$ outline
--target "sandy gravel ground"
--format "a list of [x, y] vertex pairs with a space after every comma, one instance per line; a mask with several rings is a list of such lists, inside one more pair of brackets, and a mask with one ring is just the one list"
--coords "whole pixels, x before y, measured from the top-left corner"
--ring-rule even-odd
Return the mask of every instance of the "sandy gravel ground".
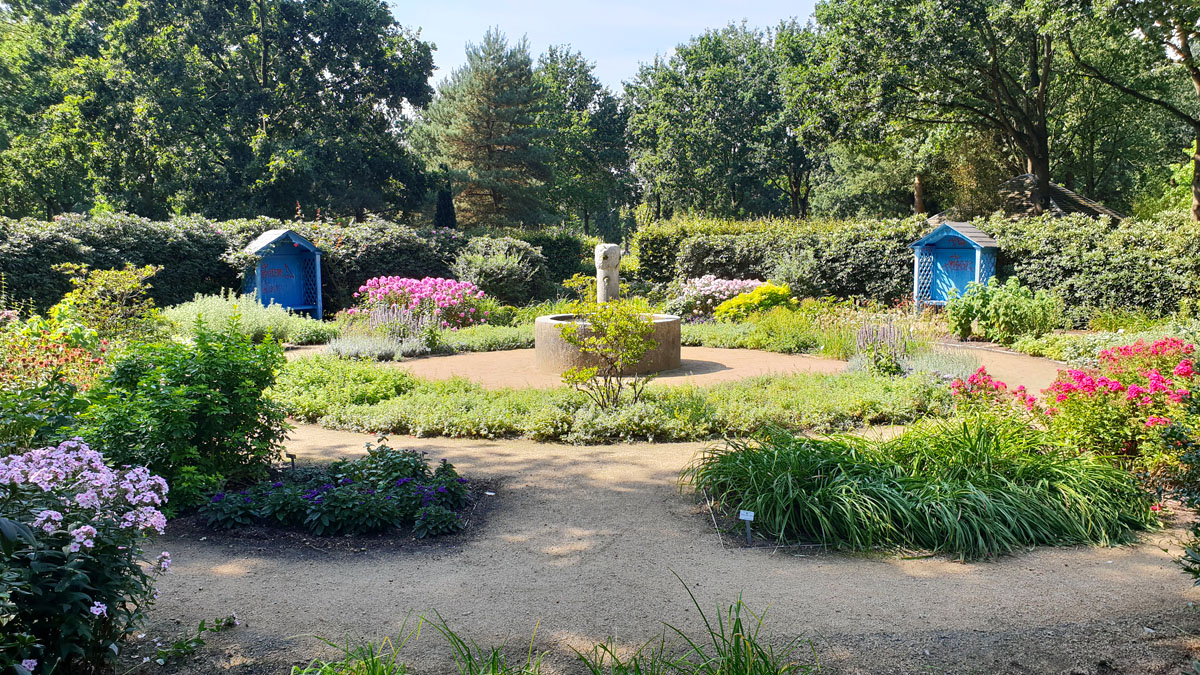
[[[767, 609], [767, 629], [779, 639], [809, 639], [828, 673], [1180, 673], [1199, 646], [1200, 614], [1188, 605], [1199, 597], [1163, 549], [1180, 531], [1155, 534], [1138, 546], [1113, 549], [1038, 549], [989, 563], [961, 564], [941, 558], [911, 559], [746, 549], [721, 538], [690, 495], [680, 493], [676, 476], [702, 445], [653, 444], [577, 447], [526, 442], [396, 438], [392, 445], [425, 449], [456, 464], [466, 475], [495, 482], [472, 532], [443, 543], [336, 552], [316, 546], [275, 547], [269, 541], [168, 536], [162, 543], [176, 561], [172, 573], [160, 580], [161, 600], [151, 614], [147, 640], [173, 635], [205, 618], [237, 612], [245, 626], [213, 637], [201, 654], [177, 672], [287, 673], [290, 665], [333, 652], [309, 635], [341, 640], [394, 635], [408, 614], [436, 609], [455, 629], [483, 645], [504, 644], [522, 654], [540, 620], [534, 649], [551, 651], [547, 672], [579, 673], [570, 651], [614, 636], [621, 645], [634, 646], [659, 634], [664, 621], [693, 632], [700, 622], [675, 572], [707, 609], [743, 597], [751, 608]], [[304, 426], [288, 446], [304, 461], [359, 451], [368, 437]], [[447, 673], [443, 640], [427, 630], [408, 652], [419, 673]]]
[[[682, 368], [658, 374], [656, 385], [692, 384], [704, 385], [762, 375], [800, 373], [836, 373], [845, 371], [846, 362], [803, 354], [794, 355], [743, 349], [726, 349], [684, 346], [682, 350]], [[388, 364], [406, 369], [422, 378], [441, 380], [460, 375], [489, 389], [510, 388], [549, 388], [562, 385], [559, 374], [538, 370], [534, 364], [534, 349], [500, 351], [424, 357]], [[990, 346], [966, 346], [949, 343], [938, 346], [943, 349], [964, 351], [977, 357], [993, 376], [1015, 387], [1022, 384], [1031, 390], [1040, 391], [1053, 381], [1059, 364], [1047, 359], [1035, 358]], [[293, 359], [323, 352], [324, 346], [290, 348], [288, 357]]]

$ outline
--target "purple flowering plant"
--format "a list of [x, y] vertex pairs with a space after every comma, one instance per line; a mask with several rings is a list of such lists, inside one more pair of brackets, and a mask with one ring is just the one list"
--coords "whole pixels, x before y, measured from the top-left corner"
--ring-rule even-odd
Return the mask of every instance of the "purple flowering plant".
[[[459, 476], [453, 465], [444, 460], [432, 469], [424, 452], [392, 449], [382, 437], [378, 443], [368, 443], [366, 456], [348, 460], [341, 460], [325, 467], [283, 472], [279, 479], [264, 481], [243, 491], [215, 492], [199, 510], [213, 528], [233, 528], [261, 522], [278, 526], [304, 528], [317, 535], [362, 534], [415, 525], [428, 509], [443, 509], [453, 512], [466, 505], [468, 480]], [[436, 533], [458, 530], [440, 527]], [[420, 536], [426, 530], [413, 530]]]
[[151, 561], [142, 550], [146, 538], [162, 531], [167, 523], [161, 509], [167, 502], [167, 482], [142, 467], [111, 468], [99, 453], [77, 439], [0, 458], [0, 555], [5, 563], [0, 578], [0, 614], [4, 627], [0, 641], [0, 672], [79, 672], [113, 661], [124, 637], [138, 627], [154, 597], [153, 576], [168, 571], [171, 556], [165, 551]]

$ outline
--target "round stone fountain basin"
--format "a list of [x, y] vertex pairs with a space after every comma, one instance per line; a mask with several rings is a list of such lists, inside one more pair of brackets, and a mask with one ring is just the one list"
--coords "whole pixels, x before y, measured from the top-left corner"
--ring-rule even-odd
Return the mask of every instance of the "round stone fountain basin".
[[[595, 367], [601, 365], [594, 355], [581, 353], [575, 346], [567, 342], [561, 335], [562, 326], [572, 323], [582, 325], [581, 331], [587, 331], [590, 325], [574, 314], [559, 314], [538, 317], [535, 321], [535, 364], [540, 370], [562, 372], [574, 367]], [[647, 374], [679, 368], [681, 364], [681, 348], [680, 317], [666, 314], [651, 314], [653, 330], [651, 337], [657, 345], [647, 352], [640, 361], [621, 375]]]

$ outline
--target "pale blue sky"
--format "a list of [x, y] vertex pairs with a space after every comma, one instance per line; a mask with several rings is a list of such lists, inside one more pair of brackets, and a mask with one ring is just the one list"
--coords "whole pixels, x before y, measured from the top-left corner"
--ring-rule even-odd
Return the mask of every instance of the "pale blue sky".
[[527, 35], [534, 59], [550, 45], [568, 43], [595, 64], [599, 79], [618, 92], [622, 81], [633, 77], [640, 62], [650, 62], [656, 54], [668, 54], [676, 45], [705, 30], [744, 20], [753, 27], [772, 27], [784, 18], [797, 17], [806, 22], [813, 12], [814, 0], [735, 2], [711, 0], [612, 0], [601, 2], [582, 2], [567, 0], [390, 0], [392, 11], [403, 26], [421, 29], [421, 37], [436, 44], [434, 81], [435, 85], [463, 62], [466, 42], [478, 42], [488, 27], [497, 26], [513, 41]]

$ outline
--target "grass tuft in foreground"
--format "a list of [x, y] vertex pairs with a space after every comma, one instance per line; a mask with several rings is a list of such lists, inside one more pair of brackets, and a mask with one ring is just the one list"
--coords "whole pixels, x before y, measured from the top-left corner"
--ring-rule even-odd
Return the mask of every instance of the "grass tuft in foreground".
[[[794, 639], [779, 647], [762, 632], [765, 613], [756, 613], [746, 607], [740, 597], [734, 604], [721, 608], [713, 618], [707, 615], [689, 589], [688, 595], [699, 612], [704, 628], [699, 636], [692, 636], [669, 624], [662, 634], [625, 656], [612, 638], [584, 652], [574, 651], [578, 660], [589, 675], [800, 675], [821, 671], [810, 643]], [[513, 659], [500, 647], [482, 647], [472, 640], [459, 636], [436, 611], [430, 624], [448, 643], [457, 675], [541, 675], [559, 670], [543, 665], [548, 654], [534, 649], [537, 630], [518, 658]], [[406, 675], [411, 669], [400, 656], [404, 647], [417, 639], [426, 617], [421, 617], [416, 628], [406, 632], [407, 620], [396, 639], [353, 647], [348, 642], [343, 646], [324, 641], [343, 651], [343, 659], [330, 662], [315, 662], [304, 668], [293, 668], [292, 675]]]
[[1128, 475], [1103, 458], [1068, 453], [1051, 445], [1044, 433], [1012, 419], [977, 417], [920, 425], [887, 442], [848, 437], [812, 439], [777, 432], [764, 442], [729, 441], [724, 447], [704, 451], [683, 474], [684, 480], [704, 491], [724, 510], [746, 509], [756, 512], [754, 524], [763, 533], [786, 543], [815, 542], [837, 549], [860, 551], [883, 548], [945, 552], [962, 559], [981, 559], [1029, 546], [1090, 544], [1115, 545], [1131, 542], [1137, 531], [1157, 527], [1149, 498]]

